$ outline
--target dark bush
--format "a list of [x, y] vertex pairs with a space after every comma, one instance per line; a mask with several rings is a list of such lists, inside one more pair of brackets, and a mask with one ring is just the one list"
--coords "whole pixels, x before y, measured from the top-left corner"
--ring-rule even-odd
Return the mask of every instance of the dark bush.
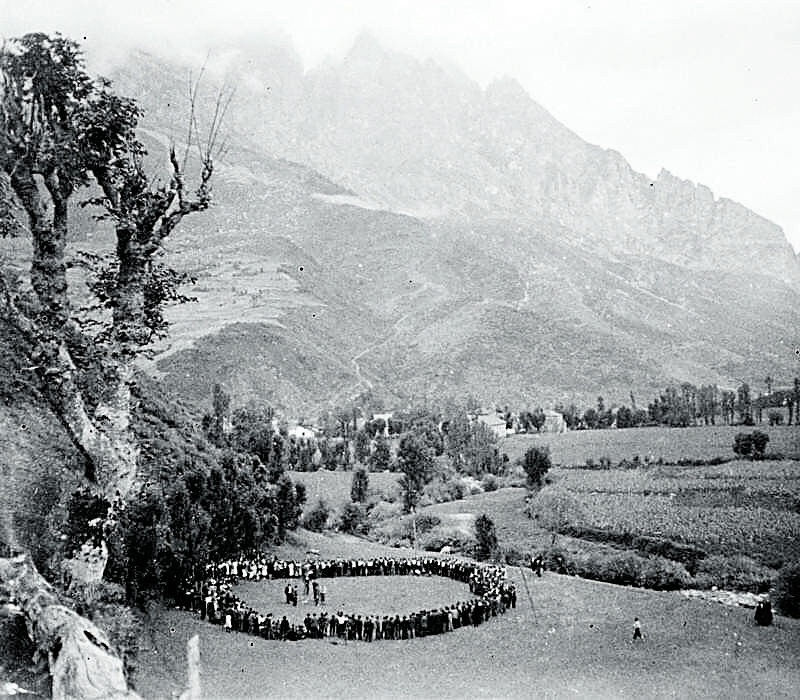
[[768, 592], [775, 576], [775, 571], [767, 568], [746, 556], [727, 557], [719, 555], [712, 555], [700, 562], [695, 574], [695, 585], [699, 588], [709, 588], [716, 586], [723, 589], [759, 593]]
[[653, 555], [681, 563], [692, 575], [699, 564], [707, 555], [705, 551], [695, 546], [676, 542], [666, 539], [641, 535], [614, 532], [595, 527], [570, 524], [561, 530], [562, 534], [572, 537], [602, 544], [606, 544], [634, 550], [640, 554]]
[[324, 500], [320, 499], [311, 510], [306, 513], [302, 520], [303, 527], [311, 531], [320, 532], [326, 527], [331, 511], [330, 507]]
[[584, 578], [617, 584], [648, 588], [658, 590], [675, 590], [691, 586], [692, 578], [681, 564], [661, 557], [653, 556], [644, 557], [632, 552], [609, 549], [605, 551], [596, 551], [586, 555], [572, 555], [566, 562], [565, 567], [568, 573], [573, 573]]
[[415, 524], [418, 535], [426, 533], [441, 524], [441, 518], [435, 515], [428, 513], [423, 513], [415, 516]]
[[756, 430], [751, 435], [753, 457], [757, 459], [763, 458], [768, 443], [770, 439], [768, 434], [762, 431]]
[[735, 436], [733, 446], [733, 450], [736, 455], [742, 457], [746, 457], [751, 455], [753, 449], [752, 436], [748, 433], [737, 433]]
[[351, 501], [359, 503], [364, 503], [367, 499], [367, 495], [369, 483], [368, 476], [366, 470], [362, 468], [358, 468], [353, 473], [351, 485], [351, 494], [350, 492]]
[[527, 476], [527, 483], [529, 488], [533, 490], [541, 487], [546, 473], [552, 468], [552, 464], [548, 447], [531, 446], [525, 453], [520, 462]]
[[779, 573], [774, 588], [773, 598], [777, 606], [781, 613], [787, 616], [795, 618], [800, 618], [800, 561], [782, 568]]
[[498, 542], [494, 523], [485, 513], [476, 518], [475, 525], [476, 540], [475, 555], [477, 559], [482, 561], [494, 556], [498, 549]]
[[363, 535], [367, 534], [369, 530], [367, 519], [367, 511], [365, 506], [360, 503], [350, 502], [344, 506], [339, 519], [339, 529], [343, 532], [350, 534]]
[[494, 474], [488, 473], [484, 475], [482, 481], [482, 485], [485, 492], [491, 492], [496, 491], [499, 487], [499, 482], [497, 478]]

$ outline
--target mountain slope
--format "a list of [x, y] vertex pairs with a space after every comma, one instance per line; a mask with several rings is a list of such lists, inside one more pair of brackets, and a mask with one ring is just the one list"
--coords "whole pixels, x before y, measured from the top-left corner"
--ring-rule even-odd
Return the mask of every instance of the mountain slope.
[[[619, 154], [587, 144], [536, 104], [512, 79], [481, 88], [462, 75], [381, 50], [370, 38], [361, 38], [347, 57], [304, 74], [297, 58], [280, 47], [231, 54], [225, 75], [238, 86], [227, 122], [230, 148], [217, 167], [212, 211], [188, 221], [167, 245], [170, 261], [198, 275], [197, 303], [172, 310], [173, 332], [153, 369], [170, 388], [200, 402], [208, 399], [213, 381], [223, 381], [241, 400], [267, 401], [294, 413], [308, 413], [372, 388], [403, 400], [446, 394], [476, 394], [487, 401], [593, 400], [599, 394], [626, 399], [630, 390], [647, 395], [672, 379], [734, 386], [745, 380], [796, 373], [794, 351], [800, 267], [780, 229], [741, 206], [663, 171], [654, 182], [634, 172]], [[184, 68], [138, 53], [116, 77], [121, 90], [143, 101], [148, 142], [156, 159], [187, 121]], [[80, 244], [108, 245], [102, 231]], [[209, 100], [218, 84], [211, 75], [205, 92]], [[200, 122], [213, 100], [199, 104]]]

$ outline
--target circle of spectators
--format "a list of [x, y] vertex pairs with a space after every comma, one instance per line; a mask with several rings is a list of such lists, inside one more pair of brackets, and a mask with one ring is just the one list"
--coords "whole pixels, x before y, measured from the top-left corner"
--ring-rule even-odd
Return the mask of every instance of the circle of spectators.
[[[257, 556], [248, 558], [233, 558], [207, 566], [203, 580], [196, 584], [187, 583], [177, 602], [179, 607], [199, 613], [201, 618], [223, 626], [226, 632], [246, 633], [266, 639], [296, 641], [306, 639], [323, 639], [353, 641], [406, 640], [449, 632], [462, 627], [477, 626], [516, 607], [517, 594], [514, 585], [506, 579], [504, 567], [467, 561], [432, 557], [412, 558], [333, 559], [298, 561]], [[358, 615], [339, 610], [327, 610], [325, 579], [347, 576], [388, 576], [392, 575], [443, 576], [468, 584], [472, 598], [431, 610], [412, 611], [404, 615]], [[307, 613], [302, 623], [293, 623], [286, 614], [279, 618], [271, 613], [262, 614], [237, 596], [232, 589], [238, 582], [287, 579], [284, 589], [285, 602], [296, 608], [299, 595], [298, 584], [302, 584], [307, 600], [312, 595], [319, 612]]]

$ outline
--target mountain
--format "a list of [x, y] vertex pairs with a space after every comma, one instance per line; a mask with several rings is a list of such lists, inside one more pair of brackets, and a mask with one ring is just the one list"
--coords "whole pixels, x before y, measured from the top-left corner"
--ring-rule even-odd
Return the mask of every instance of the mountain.
[[[151, 368], [170, 390], [205, 403], [216, 380], [226, 385], [239, 401], [267, 401], [294, 415], [309, 414], [369, 390], [397, 402], [449, 395], [476, 395], [486, 402], [546, 404], [559, 400], [627, 399], [630, 390], [645, 398], [670, 381], [715, 382], [724, 386], [795, 374], [794, 335], [800, 324], [800, 264], [780, 228], [736, 203], [663, 170], [654, 181], [632, 170], [621, 154], [586, 143], [543, 109], [512, 79], [497, 80], [484, 89], [457, 71], [383, 50], [370, 36], [361, 36], [346, 57], [306, 72], [290, 48], [253, 43], [222, 53], [224, 61], [208, 64], [197, 109], [199, 124], [208, 123], [219, 85], [236, 86], [225, 121], [228, 150], [216, 168], [213, 210], [186, 221], [167, 246], [170, 261], [198, 275], [197, 303], [171, 310], [174, 333]], [[144, 135], [157, 158], [170, 139], [180, 144], [187, 121], [187, 67], [135, 52], [113, 78], [120, 91], [137, 98], [145, 109]], [[75, 245], [106, 245], [106, 237], [98, 230]]]

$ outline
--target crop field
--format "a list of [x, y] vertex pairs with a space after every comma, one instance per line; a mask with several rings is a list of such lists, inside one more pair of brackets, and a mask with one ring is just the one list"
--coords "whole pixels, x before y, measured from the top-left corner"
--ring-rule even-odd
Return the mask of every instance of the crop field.
[[656, 536], [697, 545], [710, 553], [730, 555], [744, 554], [771, 566], [800, 556], [800, 463], [791, 461], [757, 463], [746, 461], [735, 461], [723, 465], [695, 467], [656, 467], [632, 470], [555, 470], [553, 479], [577, 498], [583, 509], [584, 524], [614, 532]]
[[[546, 572], [540, 580], [511, 567], [507, 571], [519, 590], [518, 608], [477, 628], [460, 629], [447, 634], [408, 641], [333, 643], [324, 639], [295, 642], [268, 641], [236, 633], [230, 634], [185, 612], [159, 609], [151, 614], [148, 637], [138, 659], [137, 690], [145, 698], [171, 698], [179, 694], [185, 681], [185, 644], [192, 635], [199, 634], [204, 698], [327, 697], [581, 697], [794, 698], [800, 683], [800, 621], [778, 617], [774, 626], [762, 629], [752, 624], [752, 611], [682, 597], [678, 594], [614, 586]], [[393, 594], [367, 578], [348, 580], [366, 610], [380, 610]], [[433, 577], [408, 580], [409, 587], [397, 591], [398, 601], [409, 595], [428, 601], [450, 593], [432, 587], [441, 582], [460, 588], [458, 584]], [[313, 535], [294, 549], [300, 559], [308, 546], [336, 553], [338, 537]], [[633, 616], [641, 618], [645, 640], [633, 644], [631, 637]], [[342, 540], [343, 550], [351, 550], [355, 542]], [[403, 551], [384, 549], [386, 555], [404, 555]], [[277, 600], [275, 613], [287, 607]], [[292, 555], [285, 545], [282, 556]]]
[[682, 459], [709, 460], [717, 457], [734, 458], [732, 447], [735, 435], [740, 432], [751, 432], [757, 429], [767, 433], [771, 437], [766, 451], [787, 456], [800, 455], [800, 426], [781, 426], [771, 427], [763, 425], [755, 427], [735, 426], [716, 426], [685, 428], [658, 427], [599, 430], [571, 431], [564, 434], [523, 434], [511, 436], [501, 441], [500, 449], [508, 455], [512, 462], [519, 458], [531, 445], [547, 445], [550, 449], [553, 462], [564, 466], [579, 466], [592, 459], [596, 464], [603, 457], [609, 458], [615, 466], [623, 459], [630, 460], [638, 455], [643, 461], [646, 457], [667, 462], [676, 462]]

